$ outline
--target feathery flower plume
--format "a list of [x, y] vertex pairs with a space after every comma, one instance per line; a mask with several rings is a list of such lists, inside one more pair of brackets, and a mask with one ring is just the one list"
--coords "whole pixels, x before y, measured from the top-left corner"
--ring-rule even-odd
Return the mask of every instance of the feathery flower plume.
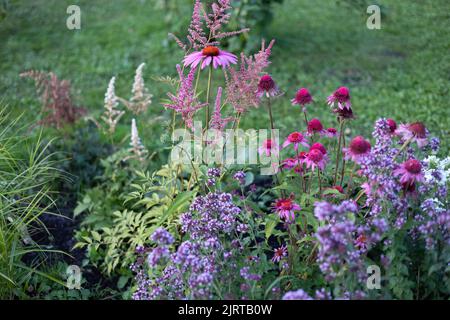
[[227, 124], [229, 122], [233, 120], [233, 117], [230, 117], [222, 118], [221, 113], [221, 109], [222, 105], [221, 103], [222, 91], [223, 91], [221, 87], [219, 87], [217, 91], [216, 99], [215, 103], [215, 107], [210, 124], [210, 128], [218, 130], [221, 132], [223, 131]]
[[256, 94], [261, 76], [270, 63], [269, 58], [271, 54], [271, 50], [274, 44], [274, 40], [272, 40], [266, 48], [264, 40], [263, 41], [259, 52], [252, 56], [246, 57], [242, 52], [240, 59], [240, 67], [236, 69], [229, 68], [225, 74], [226, 80], [226, 84], [227, 102], [232, 105], [237, 113], [242, 113], [246, 111], [251, 107], [259, 107], [260, 100]]
[[141, 63], [136, 70], [135, 74], [134, 81], [132, 88], [132, 96], [129, 102], [126, 102], [125, 104], [129, 110], [133, 112], [134, 114], [138, 114], [146, 111], [148, 107], [152, 102], [152, 95], [148, 93], [148, 91], [145, 87], [143, 78], [142, 73], [145, 63]]
[[108, 132], [111, 134], [115, 132], [116, 125], [125, 112], [115, 109], [118, 105], [118, 98], [115, 94], [115, 77], [112, 77], [108, 85], [107, 90], [105, 94], [104, 105], [105, 110], [104, 114], [101, 118], [108, 126]]
[[163, 106], [170, 109], [175, 110], [175, 112], [180, 113], [187, 127], [193, 130], [193, 117], [196, 112], [207, 105], [207, 103], [200, 103], [194, 95], [193, 84], [196, 69], [192, 68], [189, 72], [187, 76], [184, 75], [179, 65], [176, 66], [179, 75], [180, 81], [180, 86], [177, 95], [172, 94], [168, 93], [169, 98], [171, 99], [171, 103], [163, 104]]
[[138, 160], [143, 161], [145, 160], [145, 157], [148, 152], [146, 149], [143, 145], [139, 136], [137, 127], [136, 122], [136, 121], [133, 117], [132, 121], [131, 130], [131, 135], [130, 148], [129, 150]]

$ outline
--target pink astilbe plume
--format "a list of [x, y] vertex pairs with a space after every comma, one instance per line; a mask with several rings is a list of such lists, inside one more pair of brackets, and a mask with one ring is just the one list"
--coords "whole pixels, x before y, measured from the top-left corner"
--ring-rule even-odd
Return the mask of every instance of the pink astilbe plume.
[[176, 65], [180, 80], [180, 86], [178, 92], [176, 96], [174, 94], [168, 93], [169, 98], [171, 99], [171, 103], [163, 104], [166, 108], [174, 110], [178, 113], [180, 113], [185, 123], [188, 128], [193, 129], [193, 117], [196, 112], [207, 105], [207, 103], [200, 103], [194, 95], [193, 84], [196, 68], [191, 68], [186, 78], [180, 66]]
[[222, 118], [221, 111], [221, 107], [222, 89], [220, 86], [217, 91], [216, 99], [215, 103], [215, 107], [210, 124], [210, 128], [218, 130], [222, 132], [228, 123], [234, 119], [235, 118], [231, 117]]
[[266, 48], [263, 40], [261, 50], [253, 56], [246, 57], [242, 52], [240, 66], [237, 70], [229, 68], [226, 74], [226, 82], [227, 102], [232, 105], [236, 112], [243, 113], [251, 107], [258, 107], [260, 100], [256, 94], [261, 76], [270, 63], [269, 58], [275, 41], [273, 39]]
[[222, 31], [223, 27], [229, 23], [230, 15], [228, 12], [232, 8], [230, 4], [231, 0], [219, 0], [212, 3], [211, 8], [211, 13], [206, 13], [200, 0], [196, 0], [194, 6], [190, 25], [188, 29], [187, 39], [189, 43], [189, 48], [178, 38], [172, 34], [168, 35], [175, 40], [180, 48], [181, 48], [186, 52], [192, 49], [199, 51], [208, 46], [219, 46], [219, 40], [237, 35], [249, 31], [248, 27], [240, 30], [228, 32]]

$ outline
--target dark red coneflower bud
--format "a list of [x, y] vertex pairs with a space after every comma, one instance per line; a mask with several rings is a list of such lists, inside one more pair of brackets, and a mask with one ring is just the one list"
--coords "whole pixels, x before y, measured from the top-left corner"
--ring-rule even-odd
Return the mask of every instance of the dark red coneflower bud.
[[389, 118], [388, 120], [387, 118], [387, 122], [389, 127], [390, 133], [394, 133], [397, 128], [397, 124], [394, 120]]
[[333, 189], [334, 189], [338, 191], [339, 193], [344, 194], [344, 188], [343, 190], [342, 186], [337, 185], [330, 188]]
[[315, 143], [310, 147], [310, 151], [316, 149], [322, 152], [322, 154], [326, 155], [327, 153], [327, 152], [326, 148], [323, 146], [324, 145], [318, 142], [317, 142]]
[[354, 119], [354, 117], [353, 112], [351, 108], [348, 109], [346, 108], [342, 109], [336, 109], [332, 111], [337, 114], [340, 117], [344, 119]]

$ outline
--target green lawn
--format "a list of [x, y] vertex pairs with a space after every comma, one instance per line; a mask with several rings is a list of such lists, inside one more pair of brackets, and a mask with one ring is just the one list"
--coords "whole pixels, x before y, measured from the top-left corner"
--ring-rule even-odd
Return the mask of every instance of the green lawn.
[[[449, 133], [450, 34], [449, 30], [450, 4], [447, 0], [411, 1], [399, 0], [377, 1], [383, 6], [382, 30], [367, 30], [365, 8], [337, 5], [335, 1], [285, 0], [283, 4], [275, 6], [274, 21], [264, 37], [277, 39], [270, 72], [287, 95], [275, 104], [275, 121], [278, 126], [287, 131], [302, 125], [300, 114], [288, 102], [299, 86], [309, 87], [317, 102], [312, 113], [324, 120], [326, 126], [334, 125], [333, 118], [324, 102], [327, 95], [340, 85], [346, 85], [351, 88], [354, 111], [357, 117], [352, 127], [356, 130], [350, 134], [362, 133], [366, 135], [370, 133], [373, 121], [382, 116], [391, 117], [401, 122], [420, 120], [425, 122], [431, 132], [441, 138], [444, 151], [448, 151], [448, 145], [444, 139]], [[117, 75], [117, 94], [129, 97], [134, 69], [142, 62], [147, 62], [145, 74], [148, 87], [155, 96], [154, 103], [147, 115], [137, 120], [143, 132], [143, 141], [152, 148], [160, 147], [159, 136], [164, 129], [154, 117], [162, 114], [169, 118], [158, 102], [165, 96], [168, 86], [152, 79], [157, 75], [175, 75], [174, 65], [181, 60], [182, 54], [173, 43], [167, 40], [167, 33], [173, 31], [182, 35], [190, 20], [191, 1], [168, 1], [177, 10], [172, 10], [172, 16], [167, 18], [166, 11], [157, 0], [130, 1], [84, 0], [76, 2], [82, 9], [82, 30], [70, 31], [65, 26], [67, 6], [74, 2], [63, 0], [38, 0], [34, 1], [11, 1], [6, 18], [0, 22], [0, 99], [8, 103], [14, 111], [27, 113], [33, 120], [39, 107], [31, 80], [20, 79], [18, 73], [30, 69], [53, 71], [62, 78], [72, 80], [77, 103], [87, 107], [94, 116], [102, 111], [104, 92], [111, 76]], [[243, 127], [266, 127], [268, 122], [265, 108], [250, 111], [242, 123]], [[122, 131], [129, 130], [124, 124]], [[254, 33], [252, 37], [262, 36]]]

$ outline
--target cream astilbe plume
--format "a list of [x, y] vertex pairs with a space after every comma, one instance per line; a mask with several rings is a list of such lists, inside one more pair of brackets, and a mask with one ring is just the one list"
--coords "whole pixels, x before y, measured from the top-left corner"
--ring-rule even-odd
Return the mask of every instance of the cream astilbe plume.
[[105, 111], [101, 118], [108, 126], [108, 132], [111, 134], [115, 132], [116, 125], [125, 112], [120, 110], [116, 109], [118, 105], [118, 98], [115, 93], [115, 77], [112, 77], [108, 85], [107, 90], [105, 94], [104, 105]]
[[133, 117], [131, 127], [131, 133], [130, 150], [129, 148], [130, 153], [132, 153], [134, 157], [141, 161], [144, 161], [146, 156], [148, 152], [144, 146], [143, 145], [139, 136], [138, 130], [137, 128], [136, 121]]
[[136, 70], [135, 74], [134, 81], [132, 88], [132, 96], [129, 102], [123, 99], [119, 99], [126, 105], [127, 108], [135, 114], [138, 114], [146, 111], [148, 107], [152, 102], [153, 95], [149, 93], [144, 83], [143, 74], [143, 69], [146, 63], [141, 63]]

